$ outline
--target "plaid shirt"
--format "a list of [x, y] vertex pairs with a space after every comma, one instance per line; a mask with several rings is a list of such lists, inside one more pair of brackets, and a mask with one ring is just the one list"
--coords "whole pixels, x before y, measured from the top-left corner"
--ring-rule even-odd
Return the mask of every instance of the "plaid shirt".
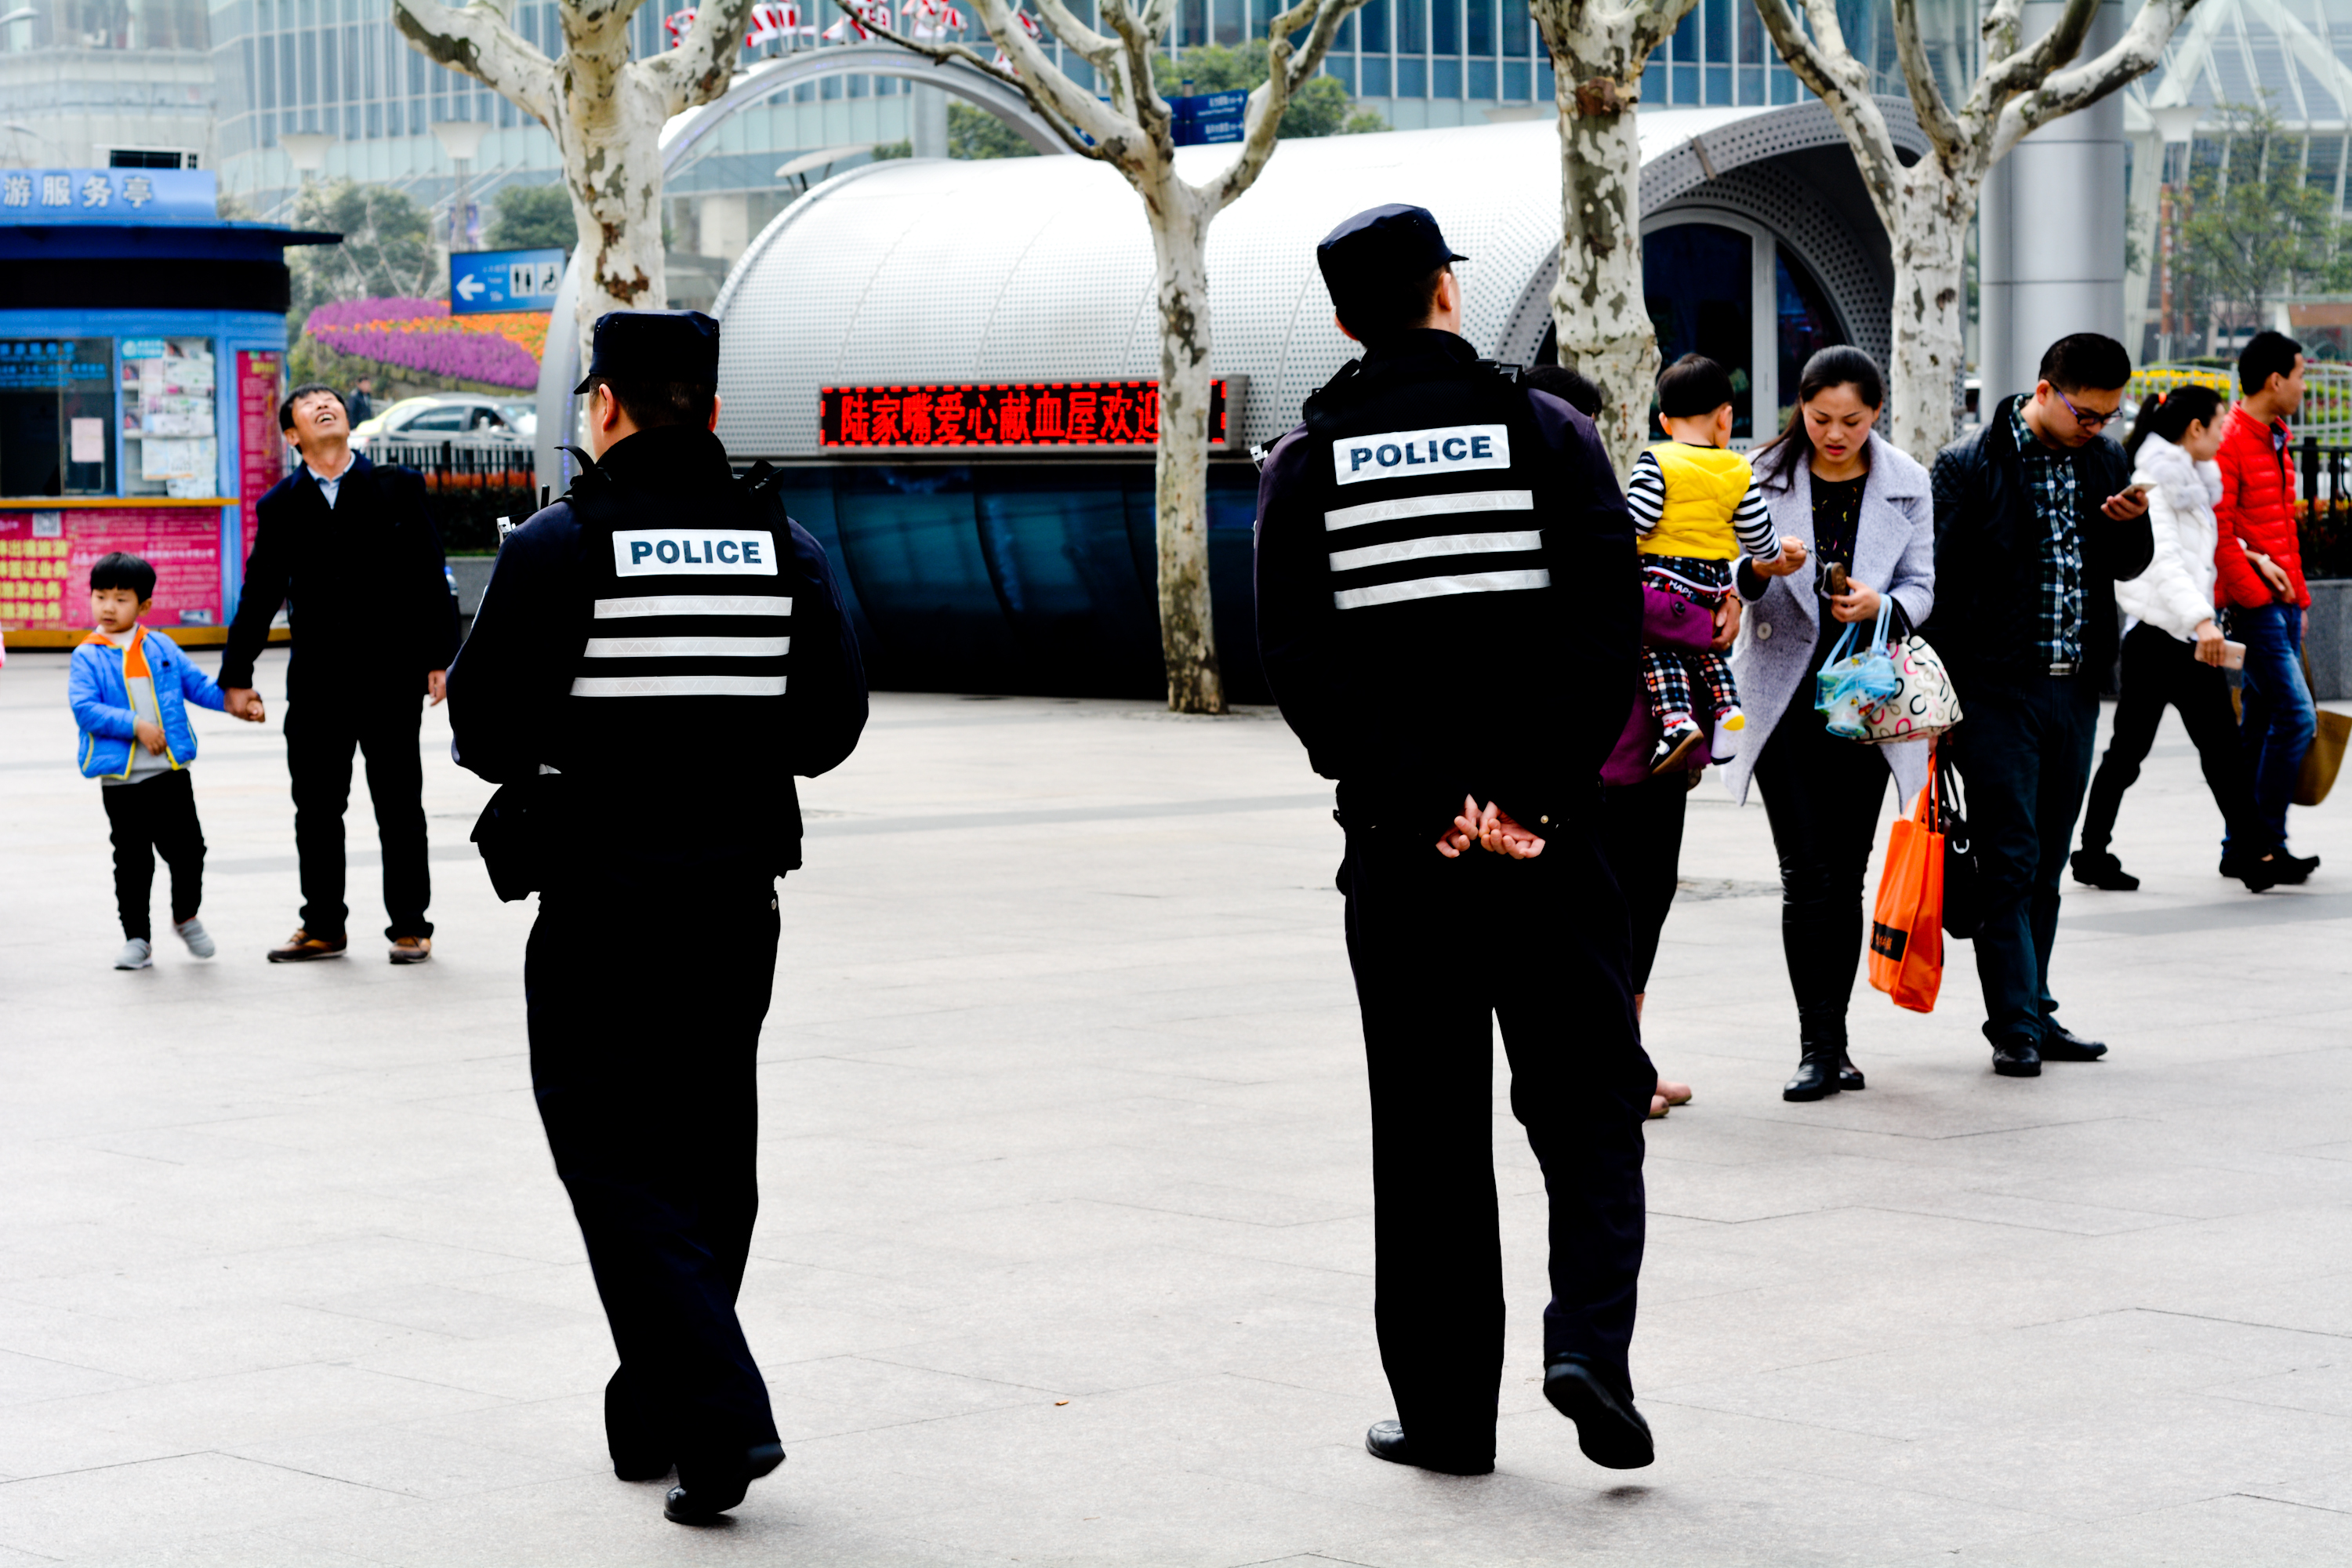
[[2075, 468], [2070, 454], [2052, 450], [2034, 435], [2021, 416], [2021, 397], [2011, 409], [2011, 432], [2020, 455], [2023, 477], [2040, 525], [2039, 646], [2052, 663], [2080, 659], [2084, 604]]

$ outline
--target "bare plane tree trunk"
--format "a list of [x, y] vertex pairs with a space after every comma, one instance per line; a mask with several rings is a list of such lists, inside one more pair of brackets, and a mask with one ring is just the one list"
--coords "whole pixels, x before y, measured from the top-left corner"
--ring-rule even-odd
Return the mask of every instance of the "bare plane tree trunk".
[[1801, 0], [1810, 35], [1788, 0], [1755, 0], [1762, 21], [1795, 75], [1825, 103], [1843, 132], [1892, 244], [1895, 272], [1888, 438], [1926, 463], [1953, 437], [1952, 386], [1962, 363], [1966, 238], [1988, 171], [2037, 127], [2094, 103], [2155, 67], [2170, 35], [2199, 0], [2146, 0], [2121, 41], [2095, 58], [2074, 66], [2100, 0], [2072, 0], [2051, 32], [2028, 44], [2018, 37], [2023, 0], [1993, 0], [1981, 17], [1984, 58], [1959, 110], [1948, 107], [1934, 77], [1919, 25], [1918, 0], [1893, 0], [1895, 42], [1908, 92], [1931, 151], [1909, 168], [1903, 167], [1883, 113], [1870, 92], [1870, 74], [1844, 41], [1835, 0]]
[[1594, 381], [1605, 396], [1599, 429], [1622, 479], [1648, 437], [1648, 410], [1660, 357], [1643, 292], [1639, 195], [1640, 157], [1635, 121], [1641, 78], [1650, 54], [1693, 6], [1696, 0], [1644, 0], [1612, 5], [1599, 0], [1534, 0], [1532, 9], [1553, 60], [1561, 159], [1561, 247], [1559, 271], [1551, 300], [1559, 363]]
[[1210, 595], [1206, 497], [1213, 333], [1205, 261], [1206, 238], [1214, 217], [1250, 189], [1271, 154], [1288, 100], [1318, 70], [1340, 24], [1364, 0], [1300, 0], [1268, 24], [1270, 79], [1251, 92], [1236, 159], [1209, 182], [1194, 186], [1175, 174], [1171, 108], [1156, 91], [1153, 63], [1173, 18], [1173, 0], [1099, 0], [1100, 32], [1086, 25], [1060, 0], [1037, 0], [1037, 17], [1064, 46], [1091, 65], [1103, 95], [1065, 74], [1003, 0], [972, 0], [982, 24], [1008, 64], [1000, 66], [960, 41], [908, 37], [888, 26], [886, 13], [835, 0], [866, 28], [933, 59], [961, 58], [1013, 84], [1073, 152], [1116, 167], [1141, 196], [1153, 239], [1156, 296], [1161, 324], [1160, 434], [1155, 482], [1159, 605], [1170, 709], [1179, 712], [1218, 713], [1225, 709]]
[[417, 51], [493, 89], [548, 128], [561, 151], [583, 250], [577, 324], [584, 364], [588, 328], [607, 310], [665, 308], [667, 300], [660, 214], [664, 184], [657, 140], [666, 122], [680, 111], [720, 96], [730, 83], [753, 0], [700, 0], [693, 25], [677, 48], [640, 62], [631, 58], [626, 26], [643, 0], [558, 0], [565, 52], [552, 62], [510, 26], [510, 0], [477, 0], [458, 9], [430, 0], [393, 0], [394, 23]]

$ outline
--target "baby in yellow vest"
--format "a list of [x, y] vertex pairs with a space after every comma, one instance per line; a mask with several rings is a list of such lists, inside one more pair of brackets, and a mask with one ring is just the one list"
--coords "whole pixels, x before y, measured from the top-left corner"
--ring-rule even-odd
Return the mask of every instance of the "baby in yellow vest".
[[[1658, 381], [1659, 422], [1670, 440], [1643, 451], [1632, 468], [1625, 494], [1640, 542], [1642, 565], [1647, 584], [1713, 610], [1733, 592], [1735, 563], [1744, 552], [1758, 573], [1768, 577], [1787, 574], [1804, 563], [1801, 542], [1775, 537], [1766, 503], [1746, 458], [1727, 449], [1733, 425], [1731, 377], [1714, 360], [1687, 353], [1666, 369]], [[1647, 698], [1662, 732], [1650, 758], [1654, 773], [1679, 763], [1703, 736], [1695, 716], [1694, 693], [1704, 692], [1715, 722], [1709, 752], [1718, 763], [1733, 755], [1731, 734], [1745, 727], [1732, 670], [1719, 653], [1644, 647], [1642, 658]]]

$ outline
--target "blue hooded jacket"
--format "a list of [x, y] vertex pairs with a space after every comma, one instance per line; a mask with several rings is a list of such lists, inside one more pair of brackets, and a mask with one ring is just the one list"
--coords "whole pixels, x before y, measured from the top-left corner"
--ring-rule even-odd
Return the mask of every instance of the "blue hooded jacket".
[[[136, 747], [134, 714], [125, 673], [128, 651], [94, 634], [72, 653], [68, 686], [69, 703], [82, 732], [79, 765], [85, 778], [122, 777], [129, 773]], [[226, 710], [226, 696], [214, 679], [198, 669], [171, 638], [142, 629], [135, 644], [143, 657], [153, 682], [167, 754], [174, 770], [186, 767], [196, 756], [197, 742], [186, 712], [187, 700], [215, 710]]]

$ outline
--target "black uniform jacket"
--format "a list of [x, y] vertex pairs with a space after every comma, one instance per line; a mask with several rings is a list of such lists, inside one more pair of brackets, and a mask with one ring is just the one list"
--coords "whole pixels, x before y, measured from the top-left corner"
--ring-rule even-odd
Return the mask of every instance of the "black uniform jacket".
[[226, 688], [250, 688], [257, 657], [267, 645], [270, 621], [289, 602], [295, 641], [289, 674], [289, 700], [318, 697], [345, 706], [364, 699], [423, 700], [425, 672], [449, 667], [459, 636], [440, 538], [427, 507], [423, 477], [410, 468], [376, 467], [364, 454], [354, 454], [331, 509], [305, 463], [272, 488], [257, 504], [257, 527], [218, 681]]
[[[792, 549], [784, 576], [794, 604], [791, 678], [784, 695], [744, 705], [758, 716], [740, 732], [675, 732], [658, 723], [659, 700], [582, 699], [570, 695], [593, 625], [593, 594], [583, 560], [583, 530], [566, 498], [538, 512], [506, 538], [470, 634], [448, 676], [454, 760], [487, 780], [502, 784], [531, 781], [545, 765], [558, 770], [583, 810], [602, 815], [607, 841], [646, 859], [684, 867], [774, 858], [778, 871], [797, 867], [802, 826], [793, 775], [817, 776], [838, 765], [855, 748], [869, 711], [862, 662], [822, 545], [775, 509]], [[597, 466], [649, 515], [727, 517], [740, 489], [721, 442], [707, 430], [668, 426], [635, 432], [610, 447]]]
[[[1539, 439], [1529, 455], [1553, 502], [1538, 518], [1549, 588], [1432, 600], [1371, 626], [1335, 605], [1330, 537], [1322, 510], [1334, 498], [1317, 472], [1332, 460], [1302, 424], [1276, 443], [1262, 473], [1256, 529], [1256, 602], [1261, 658], [1279, 705], [1321, 775], [1339, 781], [1342, 814], [1351, 829], [1369, 816], [1434, 839], [1469, 795], [1496, 803], [1528, 826], [1578, 814], [1597, 798], [1599, 771], [1624, 725], [1624, 692], [1635, 678], [1643, 611], [1633, 527], [1612, 467], [1591, 422], [1550, 394], [1505, 389], [1526, 399]], [[1450, 332], [1422, 329], [1389, 341], [1363, 356], [1364, 372], [1458, 381], [1478, 363], [1472, 345]]]
[[[1944, 448], [1933, 465], [1932, 489], [1936, 522], [1936, 602], [1930, 620], [1922, 630], [1958, 676], [2045, 673], [2049, 660], [2041, 646], [2042, 552], [2046, 538], [2026, 480], [2009, 416], [2017, 397], [2004, 398], [1979, 431]], [[2119, 521], [2106, 517], [2099, 508], [2129, 482], [2132, 463], [2116, 440], [2100, 436], [2074, 452], [2083, 572], [2082, 664], [2103, 672], [2116, 658], [2118, 630], [2113, 584], [2140, 574], [2153, 560], [2153, 539], [2147, 516]]]

